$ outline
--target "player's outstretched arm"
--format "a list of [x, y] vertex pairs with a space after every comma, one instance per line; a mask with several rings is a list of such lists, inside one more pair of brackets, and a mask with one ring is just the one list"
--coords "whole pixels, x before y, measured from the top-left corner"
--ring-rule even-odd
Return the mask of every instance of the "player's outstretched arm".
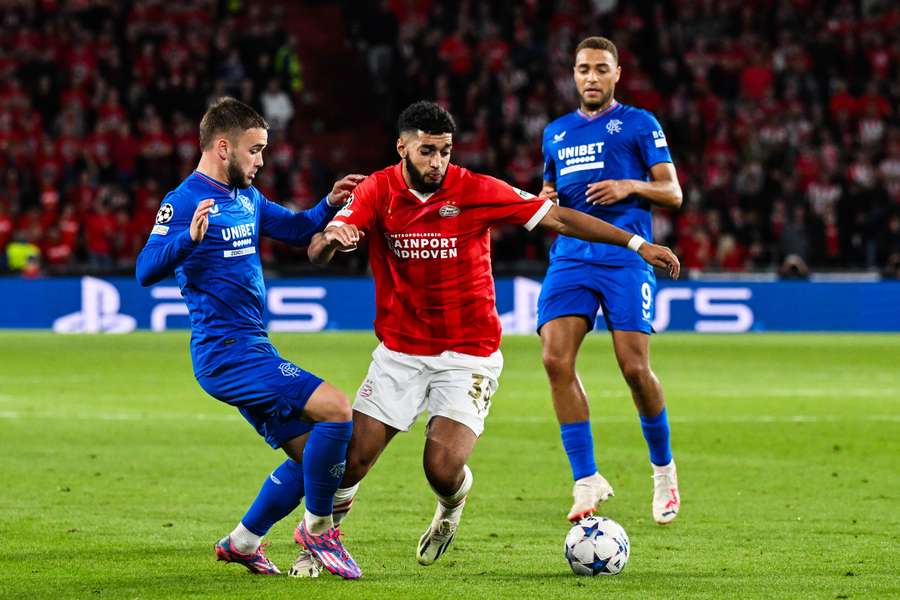
[[365, 234], [352, 224], [341, 224], [328, 227], [324, 231], [314, 235], [308, 248], [308, 255], [311, 263], [322, 267], [331, 261], [336, 251], [350, 251], [356, 248], [359, 241]]
[[198, 203], [187, 228], [179, 230], [180, 219], [176, 218], [171, 225], [157, 225], [153, 229], [147, 243], [137, 258], [135, 270], [136, 277], [140, 284], [145, 287], [152, 285], [162, 280], [175, 268], [190, 255], [193, 250], [202, 240], [207, 232], [209, 221], [209, 212], [215, 202], [211, 198]]
[[669, 248], [647, 242], [640, 237], [580, 211], [554, 205], [539, 223], [540, 225], [554, 230], [561, 234], [592, 242], [600, 242], [629, 248], [635, 251], [649, 264], [666, 269], [672, 278], [678, 278], [680, 271], [680, 264], [677, 258]]
[[309, 244], [313, 235], [319, 232], [334, 218], [335, 214], [346, 202], [355, 188], [366, 176], [358, 174], [350, 174], [336, 181], [331, 192], [315, 206], [307, 210], [295, 212], [268, 200], [263, 202], [260, 223], [262, 234], [294, 246], [305, 246]]

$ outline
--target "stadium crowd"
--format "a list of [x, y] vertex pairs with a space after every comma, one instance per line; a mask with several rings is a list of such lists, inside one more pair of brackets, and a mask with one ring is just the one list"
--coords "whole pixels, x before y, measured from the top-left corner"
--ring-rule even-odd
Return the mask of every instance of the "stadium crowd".
[[[679, 0], [665, 3], [606, 0], [536, 0], [495, 2], [407, 0], [341, 3], [346, 40], [365, 63], [376, 103], [366, 109], [384, 123], [385, 162], [394, 162], [391, 131], [395, 115], [410, 101], [433, 97], [456, 116], [460, 129], [455, 139], [455, 161], [535, 192], [540, 186], [542, 167], [540, 140], [544, 125], [578, 106], [571, 74], [573, 48], [585, 34], [609, 35], [618, 45], [623, 72], [616, 98], [654, 112], [665, 128], [686, 197], [679, 213], [654, 212], [656, 240], [675, 247], [688, 272], [765, 270], [803, 276], [809, 269], [863, 269], [897, 277], [900, 264], [900, 8], [888, 1]], [[359, 170], [350, 147], [331, 161], [292, 132], [308, 95], [294, 35], [284, 29], [284, 2], [242, 4], [238, 1], [184, 0], [174, 5], [157, 0], [47, 0], [3, 3], [0, 40], [0, 267], [29, 274], [129, 270], [148, 233], [162, 195], [195, 167], [197, 158], [196, 125], [208, 100], [230, 93], [257, 108], [272, 126], [266, 164], [256, 184], [268, 196], [301, 209], [326, 192], [333, 174]], [[502, 268], [541, 268], [550, 240], [545, 234], [502, 228], [495, 231], [494, 258]], [[263, 247], [263, 261], [280, 270], [306, 263], [278, 245]]]

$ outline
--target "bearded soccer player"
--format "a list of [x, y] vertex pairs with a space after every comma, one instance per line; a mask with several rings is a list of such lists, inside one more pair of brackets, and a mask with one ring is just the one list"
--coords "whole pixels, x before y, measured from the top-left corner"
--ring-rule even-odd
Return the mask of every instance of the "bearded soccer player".
[[309, 249], [310, 260], [318, 264], [328, 263], [336, 250], [353, 248], [361, 235], [367, 235], [376, 290], [376, 335], [381, 341], [354, 404], [354, 429], [348, 453], [348, 467], [335, 500], [335, 519], [338, 523], [348, 511], [360, 481], [398, 431], [408, 431], [421, 413], [429, 411], [424, 452], [424, 472], [437, 497], [437, 509], [417, 548], [417, 562], [428, 566], [441, 556], [453, 539], [474, 477], [466, 462], [484, 428], [492, 396], [497, 388], [503, 360], [499, 350], [501, 331], [491, 270], [489, 230], [493, 225], [513, 222], [530, 230], [540, 225], [571, 236], [631, 248], [644, 259], [678, 276], [679, 262], [669, 249], [631, 239], [635, 236], [576, 210], [559, 207], [489, 176], [480, 175], [449, 163], [455, 126], [451, 116], [434, 102], [417, 102], [399, 116], [397, 150], [402, 161], [370, 176], [355, 189], [349, 202], [322, 233], [315, 235]]
[[263, 161], [268, 125], [252, 108], [234, 99], [224, 97], [210, 107], [200, 123], [201, 158], [196, 170], [164, 198], [148, 241], [137, 260], [136, 275], [142, 286], [153, 285], [173, 271], [189, 310], [192, 328], [191, 353], [194, 373], [201, 387], [210, 395], [237, 408], [272, 448], [282, 448], [289, 458], [266, 478], [256, 499], [232, 533], [215, 544], [217, 559], [241, 564], [256, 574], [279, 574], [279, 569], [267, 558], [261, 540], [275, 522], [289, 515], [306, 496], [306, 514], [295, 532], [295, 540], [315, 555], [329, 571], [348, 579], [360, 578], [360, 569], [345, 550], [332, 520], [333, 496], [342, 478], [352, 426], [350, 402], [342, 392], [278, 354], [269, 340], [262, 319], [265, 290], [258, 250], [261, 235], [302, 247], [333, 218], [362, 176], [348, 176], [336, 183], [331, 193], [312, 209], [295, 213], [268, 200], [251, 184]]
[[[574, 479], [574, 503], [567, 517], [574, 522], [595, 511], [597, 505], [613, 494], [613, 489], [597, 469], [586, 393], [575, 370], [578, 351], [586, 334], [593, 328], [598, 309], [602, 307], [617, 361], [631, 392], [649, 450], [653, 481], [652, 515], [658, 524], [668, 524], [678, 515], [680, 500], [662, 386], [649, 365], [649, 346], [656, 279], [652, 268], [625, 249], [561, 234], [554, 243], [538, 304], [538, 330], [542, 343], [543, 362], [550, 382], [552, 398]], [[683, 197], [663, 130], [650, 112], [616, 102], [613, 91], [621, 73], [616, 46], [604, 37], [589, 37], [577, 45], [573, 77], [582, 101], [579, 109], [548, 124], [543, 133], [544, 181], [541, 197], [556, 200], [561, 205], [603, 219], [628, 231], [638, 239], [651, 239], [651, 208], [678, 209]]]

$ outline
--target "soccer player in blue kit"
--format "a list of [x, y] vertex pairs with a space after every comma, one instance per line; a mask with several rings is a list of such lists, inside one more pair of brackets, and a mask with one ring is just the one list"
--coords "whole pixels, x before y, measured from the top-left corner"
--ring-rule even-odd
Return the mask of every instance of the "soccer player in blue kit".
[[330, 194], [309, 211], [293, 212], [266, 199], [251, 183], [262, 162], [268, 137], [266, 121], [250, 107], [232, 98], [222, 98], [209, 107], [200, 124], [201, 159], [195, 171], [163, 199], [147, 243], [137, 260], [136, 277], [144, 287], [157, 283], [173, 271], [189, 310], [192, 329], [191, 352], [194, 373], [201, 387], [212, 396], [235, 407], [273, 448], [282, 448], [289, 458], [267, 476], [257, 497], [233, 532], [215, 544], [217, 559], [241, 564], [256, 574], [280, 574], [278, 568], [267, 558], [261, 539], [275, 523], [292, 512], [306, 496], [306, 512], [295, 532], [295, 540], [321, 561], [328, 571], [350, 580], [361, 577], [360, 569], [344, 548], [332, 520], [333, 496], [343, 476], [352, 425], [351, 403], [341, 391], [279, 355], [269, 340], [262, 319], [265, 289], [258, 248], [263, 235], [297, 246], [308, 245], [310, 238], [332, 220], [363, 176], [349, 175], [336, 183]]
[[[650, 454], [654, 484], [652, 511], [655, 522], [666, 525], [676, 517], [680, 507], [677, 477], [671, 449], [668, 420], [662, 388], [649, 363], [649, 347], [656, 283], [654, 272], [634, 251], [559, 235], [550, 252], [550, 263], [538, 302], [538, 330], [542, 344], [542, 360], [549, 379], [553, 403], [574, 478], [574, 502], [567, 518], [575, 522], [594, 512], [598, 504], [613, 495], [613, 489], [597, 469], [586, 394], [574, 367], [582, 340], [592, 328], [600, 306], [610, 331], [616, 359], [633, 397]], [[588, 37], [575, 50], [574, 78], [580, 98], [580, 108], [548, 124], [543, 133], [544, 173], [543, 197], [557, 200], [560, 205], [584, 211], [641, 237], [631, 239], [636, 251], [644, 239], [651, 240], [651, 207], [679, 208], [683, 195], [661, 126], [650, 112], [616, 102], [613, 94], [621, 73], [616, 46], [604, 37]]]

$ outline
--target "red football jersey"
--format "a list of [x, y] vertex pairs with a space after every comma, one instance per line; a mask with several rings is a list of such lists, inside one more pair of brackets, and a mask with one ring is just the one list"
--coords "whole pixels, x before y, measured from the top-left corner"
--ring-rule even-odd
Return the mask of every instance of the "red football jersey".
[[479, 356], [488, 356], [499, 348], [501, 332], [490, 260], [490, 226], [499, 223], [521, 224], [530, 230], [542, 220], [552, 204], [491, 177], [477, 174], [450, 164], [441, 189], [429, 195], [410, 190], [403, 178], [400, 164], [373, 173], [355, 189], [350, 201], [336, 216], [331, 225], [346, 223], [353, 224], [366, 233], [370, 249], [370, 261], [376, 288], [376, 334], [390, 350], [417, 355], [436, 355], [448, 350]]

